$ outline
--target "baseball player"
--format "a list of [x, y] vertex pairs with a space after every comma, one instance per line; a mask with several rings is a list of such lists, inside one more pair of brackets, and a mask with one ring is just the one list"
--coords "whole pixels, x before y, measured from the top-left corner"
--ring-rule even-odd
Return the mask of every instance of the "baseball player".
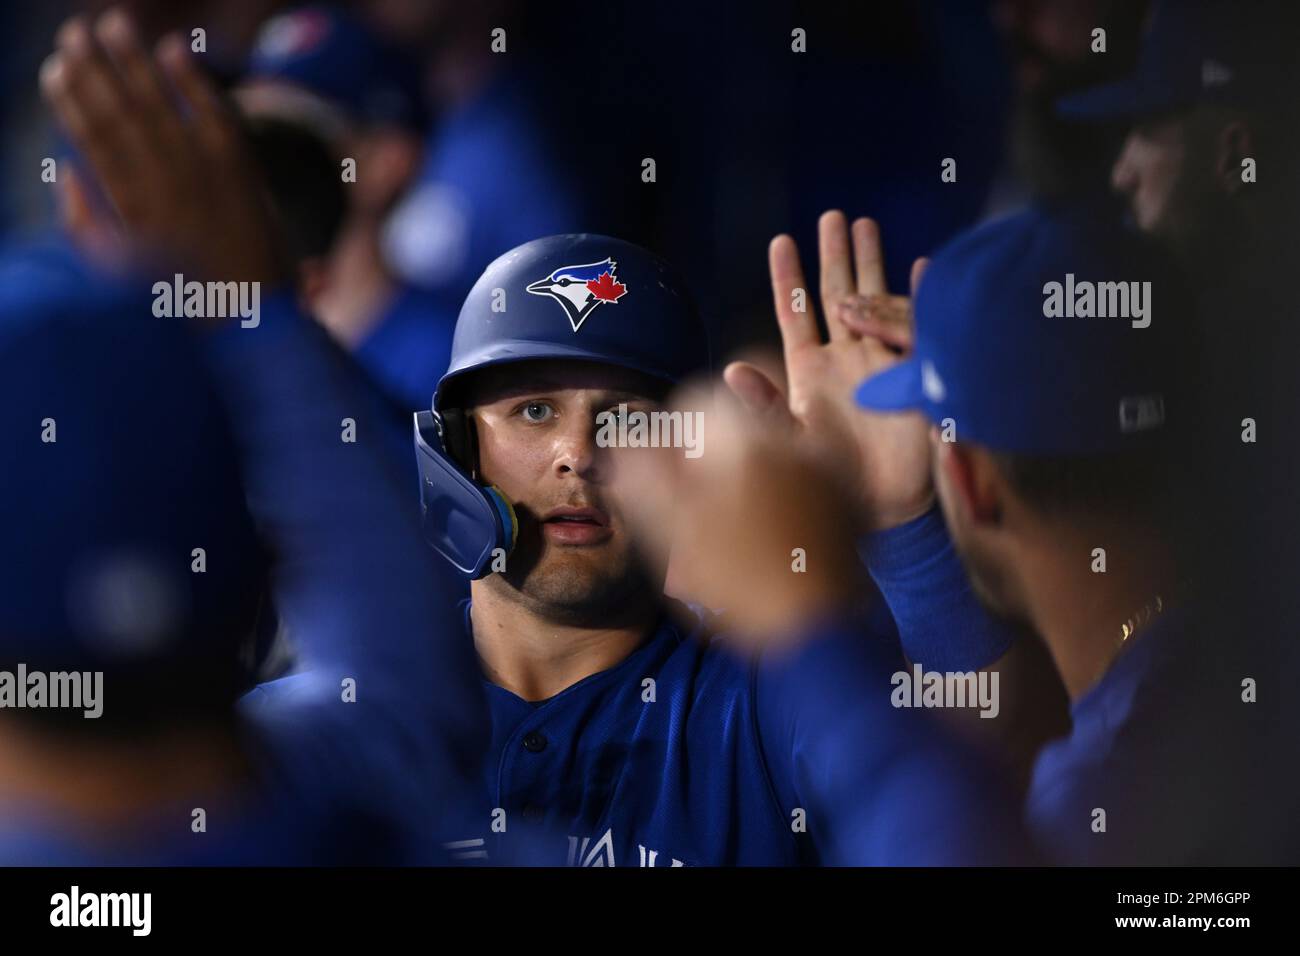
[[[1180, 300], [1176, 275], [1131, 234], [1096, 219], [1094, 211], [1035, 209], [962, 236], [936, 255], [920, 285], [909, 358], [885, 360], [855, 393], [869, 415], [900, 424], [920, 411], [931, 424], [932, 473], [943, 514], [979, 594], [997, 613], [1023, 620], [1041, 636], [1070, 695], [1073, 726], [1067, 738], [1047, 746], [1037, 763], [1024, 815], [1042, 851], [1059, 862], [1129, 864], [1291, 862], [1297, 851], [1295, 823], [1284, 816], [1300, 785], [1294, 768], [1270, 757], [1294, 741], [1296, 714], [1278, 693], [1262, 704], [1253, 688], [1271, 669], [1237, 630], [1222, 625], [1213, 598], [1192, 578], [1171, 529], [1187, 522], [1188, 502], [1177, 495], [1177, 477], [1195, 428], [1178, 367]], [[739, 605], [750, 589], [768, 592], [764, 616], [833, 621], [838, 601], [832, 588], [812, 597], [795, 594], [763, 565], [770, 542], [791, 537], [780, 503], [834, 491], [812, 471], [752, 477], [751, 462], [776, 460], [771, 435], [728, 421], [729, 446], [703, 470], [643, 463], [639, 483], [622, 501], [643, 529], [671, 520], [689, 526], [720, 517], [691, 541], [694, 557], [677, 572], [687, 585]], [[1045, 312], [1051, 282], [1070, 281], [1080, 297], [1099, 280], [1135, 273], [1146, 276], [1171, 320], [1134, 329], [1134, 316]], [[834, 683], [818, 679], [806, 684], [797, 671], [786, 691], [804, 707]], [[805, 536], [817, 522], [807, 510], [796, 521]]]
[[[894, 649], [878, 632], [867, 638], [847, 613], [860, 590], [851, 514], [832, 489], [817, 497], [803, 541], [822, 565], [814, 575], [790, 573], [790, 547], [763, 548], [795, 593], [807, 598], [833, 593], [834, 623], [809, 619], [773, 601], [775, 588], [756, 576], [745, 604], [727, 608], [740, 632], [817, 632], [802, 653], [755, 667], [709, 637], [709, 620], [662, 597], [663, 563], [643, 563], [614, 489], [624, 450], [601, 446], [596, 424], [606, 412], [629, 418], [659, 410], [667, 388], [708, 364], [704, 329], [673, 269], [646, 251], [608, 236], [572, 235], [535, 240], [504, 254], [485, 271], [461, 309], [450, 367], [434, 395], [433, 409], [416, 416], [424, 519], [428, 540], [473, 582], [464, 622], [481, 660], [494, 733], [485, 768], [489, 810], [479, 832], [465, 835], [493, 859], [509, 858], [511, 834], [532, 824], [567, 837], [554, 859], [574, 865], [777, 864], [803, 862], [968, 862], [1014, 852], [1014, 842], [993, 850], [971, 823], [975, 807], [986, 807], [963, 764], [924, 725], [889, 707], [889, 674], [897, 669]], [[954, 597], [951, 553], [928, 539], [907, 568], [892, 568], [896, 580], [922, 574], [939, 608]], [[941, 794], [950, 786], [963, 795], [941, 824], [928, 812], [914, 817], [902, 794]], [[797, 675], [824, 688], [819, 706], [787, 691]], [[958, 620], [971, 607], [946, 604]]]
[[[981, 596], [999, 612], [1026, 621], [1043, 638], [1070, 696], [1073, 726], [1068, 738], [1046, 747], [1036, 766], [1026, 816], [1044, 848], [1067, 862], [1162, 864], [1293, 863], [1300, 848], [1295, 822], [1272, 810], [1295, 805], [1297, 774], [1270, 756], [1295, 738], [1296, 716], [1280, 695], [1254, 692], [1278, 657], [1258, 654], [1261, 642], [1223, 622], [1211, 585], [1187, 576], [1190, 564], [1175, 532], [1205, 507], [1177, 495], [1182, 476], [1204, 443], [1178, 367], [1185, 312], [1178, 278], [1130, 233], [1098, 221], [1092, 211], [1036, 209], [966, 234], [937, 253], [916, 298], [916, 347], [911, 357], [866, 380], [857, 401], [876, 414], [920, 409], [931, 422], [934, 480], [949, 528]], [[1099, 282], [1137, 275], [1129, 303], [1147, 315], [1077, 309]], [[1056, 312], [1049, 300], [1066, 283], [1074, 288], [1074, 305]], [[955, 442], [941, 438], [942, 422], [954, 424]]]
[[[473, 718], [473, 701], [441, 693], [438, 674], [455, 681], [455, 646], [435, 670], [438, 584], [408, 526], [401, 490], [369, 461], [327, 456], [336, 438], [280, 391], [311, 386], [316, 400], [353, 406], [314, 330], [285, 324], [259, 347], [223, 328], [196, 343], [180, 323], [159, 325], [138, 285], [107, 280], [68, 254], [44, 250], [7, 259], [0, 268], [7, 461], [3, 476], [5, 566], [0, 685], [0, 860], [7, 865], [357, 863], [429, 859], [431, 831], [419, 824], [432, 800], [456, 805], [457, 744], [427, 734], [439, 706], [455, 706], [457, 720]], [[236, 711], [241, 654], [254, 626], [267, 573], [274, 575], [277, 602], [305, 655], [304, 672], [263, 689]], [[83, 687], [79, 706], [33, 696], [33, 688], [67, 683]], [[355, 581], [351, 562], [363, 554], [372, 579], [366, 590], [340, 587], [340, 573]], [[342, 679], [355, 681], [358, 700], [347, 704]]]
[[[334, 181], [345, 194], [346, 209], [338, 235], [321, 267], [305, 283], [310, 311], [352, 355], [377, 385], [399, 405], [403, 440], [411, 409], [425, 404], [426, 383], [445, 369], [451, 334], [451, 319], [443, 321], [435, 298], [394, 277], [383, 250], [384, 224], [419, 169], [429, 117], [423, 105], [418, 68], [402, 52], [381, 41], [360, 18], [332, 6], [303, 6], [272, 17], [260, 30], [234, 97], [243, 114], [261, 119], [279, 118], [309, 127], [322, 137], [332, 151]], [[344, 184], [338, 184], [340, 164], [353, 162], [355, 174]]]
[[[14, 577], [4, 602], [16, 618], [2, 630], [35, 660], [103, 662], [107, 715], [123, 710], [140, 719], [116, 764], [89, 760], [95, 748], [70, 744], [63, 781], [38, 779], [21, 797], [34, 800], [96, 767], [132, 792], [94, 845], [37, 825], [15, 858], [99, 862], [391, 862], [436, 859], [447, 815], [469, 804], [463, 786], [484, 742], [486, 724], [471, 649], [446, 622], [458, 592], [421, 542], [411, 519], [408, 484], [381, 451], [381, 408], [357, 371], [296, 308], [289, 269], [277, 265], [256, 191], [245, 188], [233, 125], [186, 57], [167, 52], [161, 62], [196, 125], [161, 148], [152, 137], [181, 131], [180, 106], [168, 99], [126, 21], [109, 19], [98, 27], [103, 46], [80, 19], [65, 25], [42, 86], [81, 154], [92, 163], [136, 250], [145, 238], [178, 251], [196, 275], [272, 280], [254, 325], [214, 316], [196, 345], [182, 342], [181, 319], [158, 319], [158, 299], [108, 300], [101, 281], [74, 271], [31, 267], [6, 273], [6, 314], [54, 317], [30, 338], [13, 335], [13, 433], [22, 434], [46, 406], [62, 408], [57, 444], [35, 448], [6, 475], [11, 526], [20, 527], [26, 502], [49, 499], [61, 533], [92, 536], [93, 548], [40, 544], [29, 535], [6, 536], [7, 546], [28, 548], [33, 583]], [[260, 578], [238, 530], [251, 525], [227, 479], [237, 458], [257, 529], [271, 554], [275, 605], [301, 655], [298, 673], [258, 688], [234, 713], [232, 681], [244, 621], [228, 620]], [[191, 606], [160, 633], [173, 642], [150, 657], [137, 646], [117, 648], [126, 660], [94, 653], [95, 623], [119, 639], [140, 638], [132, 618], [66, 622], [60, 614], [134, 584], [146, 611]], [[83, 564], [130, 549], [141, 549], [158, 578], [108, 579], [78, 591]], [[167, 746], [197, 747], [212, 739], [223, 762], [174, 775], [156, 747], [160, 726]], [[88, 464], [102, 476], [97, 497], [42, 494]], [[199, 737], [165, 737], [185, 712], [172, 707], [177, 697], [197, 702]], [[138, 168], [102, 165], [106, 130], [121, 149], [158, 174], [141, 178]], [[75, 806], [54, 824], [78, 832], [95, 808]], [[223, 171], [202, 192], [177, 188], [200, 178], [213, 162]], [[191, 829], [193, 808], [206, 809], [206, 831]], [[228, 415], [229, 427], [215, 417], [217, 400]], [[190, 796], [210, 786], [211, 799]], [[208, 623], [207, 606], [223, 610]], [[340, 440], [353, 427], [358, 442]]]
[[[755, 665], [706, 638], [707, 622], [662, 597], [663, 568], [638, 561], [624, 516], [607, 491], [609, 459], [596, 440], [599, 413], [649, 413], [670, 385], [704, 364], [707, 353], [701, 324], [672, 269], [642, 249], [606, 237], [583, 235], [538, 240], [511, 251], [489, 266], [461, 310], [450, 369], [437, 388], [432, 410], [417, 417], [425, 535], [472, 583], [458, 655], [477, 650], [491, 717], [482, 799], [455, 804], [477, 817], [447, 849], [463, 859], [535, 860], [533, 831], [554, 836], [546, 862], [594, 865], [834, 862], [884, 863], [993, 862], [1016, 857], [1014, 833], [1000, 820], [1008, 805], [921, 715], [889, 703], [898, 648], [840, 606], [856, 593], [855, 513], [826, 489], [809, 542], [820, 567], [806, 578], [787, 570], [800, 594], [834, 593], [835, 621], [784, 616], [778, 625], [814, 634], [798, 653]], [[207, 249], [206, 273], [283, 280], [271, 248], [241, 239], [266, 227], [232, 170], [227, 128], [209, 92], [179, 49], [164, 48], [161, 63], [187, 98], [194, 129], [227, 187], [214, 197], [200, 235], [185, 231], [194, 218], [154, 204], [118, 166], [96, 164], [120, 210], [153, 212], [127, 224], [171, 237], [173, 248]], [[148, 131], [179, 132], [149, 88], [135, 88], [138, 50], [109, 30], [103, 52], [87, 38], [61, 38], [67, 61], [46, 70], [47, 93], [92, 163], [103, 154], [94, 132], [114, 124], [107, 115], [80, 126], [81, 112], [103, 109], [154, 121], [127, 128], [137, 158], [158, 159]], [[981, 616], [946, 538], [917, 532], [915, 516], [879, 542], [897, 561], [872, 570], [885, 593], [926, 593], [935, 599], [928, 619], [913, 610], [906, 631], [961, 629], [993, 661], [1009, 643], [1006, 633]], [[455, 705], [478, 688], [473, 682], [414, 707], [434, 710], [427, 746], [444, 753], [459, 721], [474, 722], [474, 708]], [[335, 428], [341, 408], [311, 409], [318, 387], [292, 378], [278, 386], [313, 429]], [[247, 338], [248, 361], [292, 364], [290, 330], [303, 325], [289, 316], [270, 326], [274, 351]], [[295, 484], [266, 469], [291, 514], [329, 514], [321, 502], [290, 503]], [[906, 517], [929, 506], [923, 491], [919, 500], [876, 507]], [[107, 106], [83, 93], [91, 79], [121, 99]], [[789, 569], [790, 547], [763, 551]], [[336, 443], [327, 460], [361, 452]], [[117, 84], [108, 58], [133, 82]]]
[[1134, 71], [1110, 83], [1058, 100], [1057, 113], [1089, 130], [1089, 124], [1116, 123], [1127, 126], [1127, 136], [1110, 172], [1111, 187], [1126, 200], [1136, 227], [1164, 241], [1192, 267], [1222, 269], [1237, 258], [1231, 255], [1234, 245], [1251, 242], [1276, 218], [1286, 219], [1294, 209], [1295, 189], [1290, 177], [1259, 176], [1259, 167], [1285, 162], [1296, 152], [1289, 107], [1296, 81], [1290, 53], [1297, 24], [1292, 5], [1256, 0], [1246, 5], [1218, 0], [1156, 1]]
[[[233, 827], [223, 808], [246, 765], [230, 710], [238, 688], [240, 643], [253, 627], [265, 559], [242, 499], [233, 438], [199, 356], [178, 330], [156, 332], [147, 325], [148, 305], [75, 267], [72, 256], [44, 251], [6, 259], [0, 267], [6, 459], [3, 475], [6, 528], [0, 691], [0, 860], [9, 865], [155, 859], [164, 840], [180, 859], [245, 857], [285, 809], [272, 801], [260, 802]], [[308, 831], [294, 828], [267, 847], [292, 856], [303, 853]], [[212, 816], [212, 838], [190, 837], [190, 811], [207, 807]], [[42, 700], [30, 692], [39, 685], [76, 687], [80, 700]], [[191, 548], [201, 541], [211, 573], [190, 573]], [[151, 825], [150, 817], [164, 804], [172, 804], [169, 817]], [[86, 492], [87, 475], [94, 475], [94, 493]]]
[[1200, 470], [1204, 497], [1224, 503], [1207, 518], [1217, 523], [1210, 535], [1240, 553], [1267, 556], [1233, 562], [1234, 568], [1207, 568], [1219, 580], [1232, 575], [1240, 607], [1267, 606], [1259, 624], [1271, 628], [1284, 599], [1292, 622], [1300, 618], [1291, 583], [1300, 567], [1290, 531], [1299, 521], [1289, 478], [1298, 464], [1292, 442], [1285, 440], [1275, 411], [1295, 404], [1292, 361], [1297, 345], [1293, 318], [1294, 224], [1300, 200], [1292, 170], [1300, 153], [1293, 114], [1296, 85], [1293, 51], [1299, 25], [1294, 4], [1190, 0], [1156, 3], [1135, 71], [1115, 82], [1060, 101], [1061, 113], [1085, 124], [1116, 122], [1128, 124], [1127, 139], [1111, 170], [1111, 185], [1126, 201], [1135, 224], [1176, 255], [1197, 292], [1194, 310], [1184, 319], [1189, 337], [1201, 340], [1199, 363], [1208, 436], [1217, 452]]

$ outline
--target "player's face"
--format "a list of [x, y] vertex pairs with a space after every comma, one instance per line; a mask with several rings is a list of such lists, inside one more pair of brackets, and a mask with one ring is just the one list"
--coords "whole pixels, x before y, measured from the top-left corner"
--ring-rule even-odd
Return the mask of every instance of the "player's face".
[[1109, 20], [1113, 3], [1108, 0], [997, 0], [992, 7], [993, 20], [1009, 42], [1018, 85], [1024, 90], [1032, 90], [1051, 83], [1053, 75], [1075, 68], [1089, 59], [1092, 28]]
[[1181, 119], [1162, 119], [1141, 124], [1130, 132], [1112, 169], [1112, 187], [1127, 199], [1136, 224], [1144, 232], [1169, 237], [1176, 233], [1185, 217], [1188, 194], [1186, 125]]
[[550, 615], [573, 619], [591, 619], [628, 603], [628, 598], [652, 584], [635, 554], [626, 523], [607, 493], [617, 449], [597, 447], [597, 415], [605, 411], [653, 411], [657, 406], [641, 377], [621, 370], [580, 362], [545, 361], [510, 366], [484, 372], [475, 383], [472, 410], [477, 432], [481, 481], [498, 487], [513, 503], [520, 522], [518, 542], [503, 574], [494, 575], [492, 586], [509, 586], [523, 600]]

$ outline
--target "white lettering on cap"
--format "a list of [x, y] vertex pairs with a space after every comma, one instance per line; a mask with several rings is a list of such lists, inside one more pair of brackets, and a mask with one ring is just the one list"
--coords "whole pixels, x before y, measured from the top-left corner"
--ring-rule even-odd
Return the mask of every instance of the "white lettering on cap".
[[923, 360], [921, 364], [923, 394], [933, 403], [940, 403], [946, 398], [946, 389], [942, 380], [930, 360]]
[[1231, 82], [1234, 75], [1232, 70], [1226, 66], [1216, 61], [1206, 59], [1202, 64], [1202, 84], [1204, 88], [1209, 88], [1223, 86]]
[[1165, 420], [1165, 409], [1162, 395], [1157, 394], [1142, 396], [1128, 396], [1121, 398], [1119, 405], [1120, 432], [1127, 433], [1150, 430], [1161, 426]]

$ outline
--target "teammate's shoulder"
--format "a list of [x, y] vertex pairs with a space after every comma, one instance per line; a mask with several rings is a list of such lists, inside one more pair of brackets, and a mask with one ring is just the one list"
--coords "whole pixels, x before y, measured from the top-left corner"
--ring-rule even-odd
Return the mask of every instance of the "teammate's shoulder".
[[137, 291], [123, 276], [113, 276], [94, 267], [66, 238], [53, 232], [9, 241], [0, 246], [0, 311], [8, 325], [20, 321], [39, 321], [49, 312], [75, 308], [79, 311], [90, 310], [98, 314], [107, 310], [127, 295]]

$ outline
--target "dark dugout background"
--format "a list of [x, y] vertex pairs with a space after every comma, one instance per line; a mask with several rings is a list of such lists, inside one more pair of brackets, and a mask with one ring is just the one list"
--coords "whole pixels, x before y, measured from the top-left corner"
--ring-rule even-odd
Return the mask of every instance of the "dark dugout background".
[[[587, 228], [645, 244], [671, 259], [685, 274], [717, 334], [718, 355], [755, 342], [776, 342], [766, 274], [766, 244], [776, 232], [791, 231], [808, 256], [815, 247], [815, 217], [827, 207], [876, 218], [882, 226], [892, 290], [905, 294], [911, 260], [1033, 188], [1104, 188], [1105, 171], [1118, 139], [1033, 122], [1051, 94], [1124, 71], [1130, 61], [1145, 3], [1140, 0], [904, 0], [892, 3], [791, 2], [787, 0], [641, 3], [577, 0], [570, 2], [475, 3], [482, 21], [507, 27], [508, 53], [498, 58], [503, 77], [527, 97], [548, 138], [553, 163], [571, 182]], [[53, 217], [49, 188], [39, 180], [40, 158], [52, 154], [52, 129], [37, 94], [36, 72], [60, 21], [73, 12], [98, 12], [106, 2], [5, 4], [0, 22], [4, 132], [0, 165], [0, 227], [6, 235], [38, 228]], [[125, 4], [148, 37], [201, 25], [207, 30], [209, 65], [235, 75], [261, 22], [291, 5], [270, 0], [137, 0]], [[1053, 45], [1061, 25], [1079, 16], [1107, 27], [1107, 55]], [[369, 19], [421, 8], [433, 19], [460, 5], [435, 0], [360, 0], [342, 5]], [[394, 37], [425, 61], [438, 55], [437, 27], [430, 35]], [[957, 182], [940, 182], [941, 161], [957, 159]], [[655, 159], [657, 182], [642, 182], [642, 159]], [[807, 53], [792, 52], [792, 30], [805, 30]]]

